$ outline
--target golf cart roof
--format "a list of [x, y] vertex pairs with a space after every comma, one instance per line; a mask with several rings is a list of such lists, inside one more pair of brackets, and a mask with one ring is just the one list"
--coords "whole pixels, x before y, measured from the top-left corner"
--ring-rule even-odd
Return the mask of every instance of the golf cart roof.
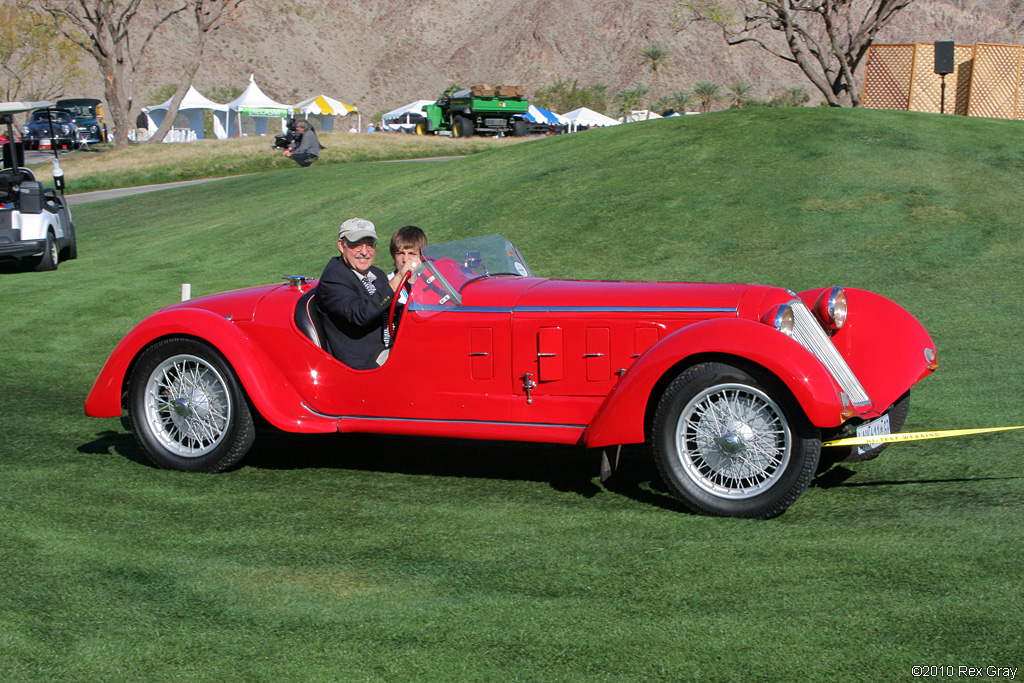
[[53, 106], [54, 102], [44, 101], [37, 102], [4, 102], [0, 103], [0, 115], [21, 113], [47, 107]]

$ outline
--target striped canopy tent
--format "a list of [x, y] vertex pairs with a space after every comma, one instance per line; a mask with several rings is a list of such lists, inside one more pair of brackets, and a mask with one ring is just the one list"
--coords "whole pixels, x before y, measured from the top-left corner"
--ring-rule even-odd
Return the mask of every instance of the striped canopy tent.
[[316, 121], [311, 121], [317, 130], [328, 132], [333, 131], [334, 117], [339, 116], [345, 116], [351, 113], [360, 111], [357, 108], [325, 95], [321, 94], [298, 103], [291, 107], [295, 117], [309, 119], [316, 116]]

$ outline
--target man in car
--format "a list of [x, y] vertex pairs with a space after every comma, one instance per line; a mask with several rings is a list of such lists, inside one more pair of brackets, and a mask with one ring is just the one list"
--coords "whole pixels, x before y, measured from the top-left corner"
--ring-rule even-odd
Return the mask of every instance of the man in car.
[[341, 224], [338, 237], [339, 256], [331, 259], [323, 271], [316, 294], [316, 301], [323, 318], [326, 335], [333, 353], [342, 362], [355, 369], [371, 369], [382, 365], [386, 359], [388, 351], [385, 334], [389, 310], [403, 275], [415, 267], [416, 261], [409, 261], [398, 268], [396, 277], [390, 281], [382, 270], [373, 265], [377, 235], [374, 224], [362, 218], [352, 218]]

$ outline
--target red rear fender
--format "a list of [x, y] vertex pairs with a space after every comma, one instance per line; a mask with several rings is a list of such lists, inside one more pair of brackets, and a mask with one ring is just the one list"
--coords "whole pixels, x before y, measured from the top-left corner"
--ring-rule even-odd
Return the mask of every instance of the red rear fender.
[[276, 427], [292, 432], [337, 432], [336, 420], [315, 415], [302, 405], [301, 398], [265, 351], [260, 348], [234, 323], [221, 316], [206, 310], [191, 308], [176, 308], [158, 312], [145, 319], [126, 335], [110, 356], [88, 395], [85, 406], [87, 415], [95, 417], [116, 417], [122, 414], [122, 391], [133, 363], [143, 349], [158, 339], [171, 336], [190, 336], [207, 342], [224, 356], [237, 374], [247, 394], [260, 414]]

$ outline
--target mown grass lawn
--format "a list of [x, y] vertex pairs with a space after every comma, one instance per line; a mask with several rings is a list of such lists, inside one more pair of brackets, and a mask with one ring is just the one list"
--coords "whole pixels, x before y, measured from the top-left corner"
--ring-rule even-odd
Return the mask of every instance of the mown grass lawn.
[[1022, 296], [1024, 129], [1020, 123], [883, 112], [805, 110], [733, 111], [532, 141], [441, 164], [343, 164], [295, 168], [75, 207], [81, 257], [52, 273], [0, 273], [0, 436], [0, 678], [12, 681], [685, 681], [911, 680], [916, 665], [1022, 666], [1024, 595], [1021, 583], [1024, 457], [1021, 432], [896, 444], [877, 460], [827, 471], [784, 516], [764, 523], [688, 515], [666, 494], [642, 446], [628, 447], [621, 472], [602, 486], [596, 454], [557, 446], [369, 436], [295, 436], [264, 430], [240, 469], [221, 475], [192, 475], [151, 468], [120, 419], [86, 419], [81, 404], [99, 368], [120, 337], [147, 313], [178, 298], [183, 281], [198, 295], [321, 271], [340, 221], [356, 214], [374, 220], [385, 236], [407, 222], [421, 225], [434, 241], [498, 231], [513, 240], [538, 274], [582, 278], [763, 282], [797, 290], [829, 284], [868, 288], [895, 299], [925, 323], [939, 348], [940, 371], [915, 388], [907, 431], [1024, 424], [1019, 347], [1024, 331]]

